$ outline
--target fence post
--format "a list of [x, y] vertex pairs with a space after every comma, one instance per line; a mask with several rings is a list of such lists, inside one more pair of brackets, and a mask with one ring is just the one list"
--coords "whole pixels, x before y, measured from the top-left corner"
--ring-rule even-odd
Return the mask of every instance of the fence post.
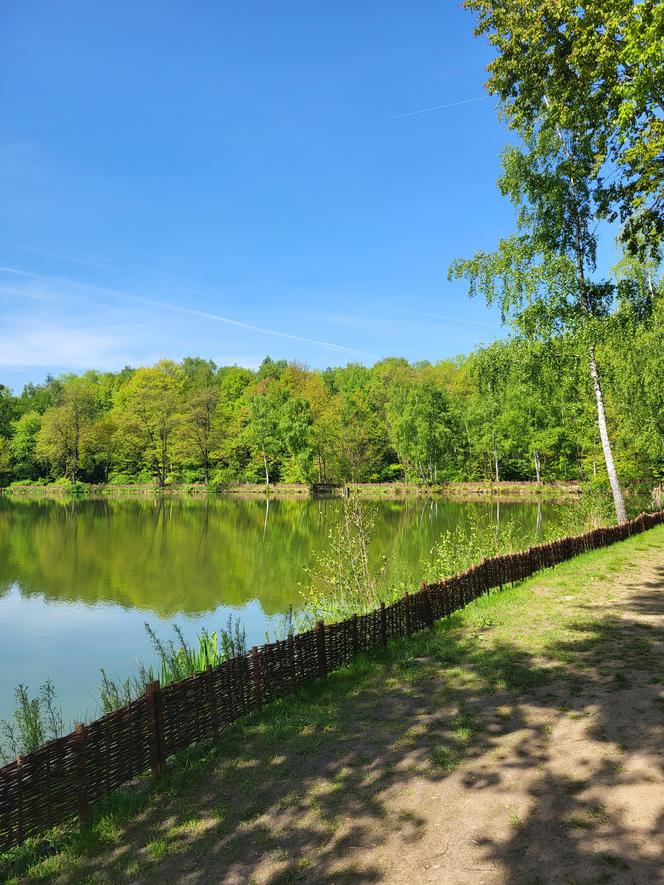
[[260, 668], [260, 663], [257, 646], [253, 646], [251, 652], [252, 668], [251, 666], [254, 690], [254, 694], [256, 703], [256, 707], [259, 712], [262, 710], [262, 705], [263, 701]]
[[159, 679], [146, 684], [146, 697], [148, 712], [148, 723], [151, 763], [151, 769], [154, 776], [163, 774], [165, 770], [165, 755], [162, 712], [161, 707], [161, 692]]
[[352, 642], [353, 658], [357, 657], [359, 644], [358, 637], [358, 617], [355, 612], [352, 617]]
[[76, 760], [77, 780], [78, 811], [80, 823], [85, 826], [90, 820], [90, 808], [87, 795], [86, 773], [85, 766], [85, 726], [81, 723], [76, 723], [75, 728], [74, 749]]
[[219, 728], [216, 698], [214, 688], [214, 678], [212, 665], [209, 664], [206, 669], [208, 695], [210, 707], [210, 715], [213, 734], [215, 741], [219, 739]]
[[412, 630], [411, 623], [410, 600], [409, 593], [405, 591], [404, 596], [404, 605], [405, 617], [406, 635], [410, 638]]
[[[16, 756], [16, 775], [17, 797], [17, 830], [16, 828], [17, 843], [20, 843], [23, 839], [23, 801], [22, 778], [22, 770], [23, 760], [21, 755]], [[11, 830], [10, 832], [10, 839], [11, 837]]]
[[421, 590], [423, 593], [425, 605], [425, 612], [427, 625], [431, 630], [434, 625], [433, 611], [432, 606], [430, 592], [428, 586], [425, 582], [421, 582]]
[[324, 622], [320, 619], [316, 624], [316, 640], [319, 676], [321, 679], [325, 679], [327, 675], [327, 667], [325, 649]]
[[380, 618], [381, 640], [383, 647], [387, 647], [387, 631], [386, 610], [385, 603], [381, 601], [380, 608]]
[[294, 638], [292, 633], [288, 633], [288, 653], [290, 673], [292, 685], [292, 693], [295, 693], [297, 689], [297, 684], [295, 660]]

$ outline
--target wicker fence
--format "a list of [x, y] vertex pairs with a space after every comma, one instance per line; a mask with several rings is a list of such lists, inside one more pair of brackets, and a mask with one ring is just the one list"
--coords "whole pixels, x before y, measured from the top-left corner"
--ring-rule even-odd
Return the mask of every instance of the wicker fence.
[[597, 530], [536, 546], [517, 553], [490, 558], [460, 574], [440, 582], [422, 586], [419, 591], [365, 614], [329, 626], [319, 622], [316, 628], [258, 648], [191, 677], [160, 689], [159, 682], [149, 684], [143, 697], [44, 746], [0, 769], [0, 851], [78, 814], [82, 823], [89, 819], [93, 803], [149, 768], [155, 775], [163, 772], [168, 756], [204, 739], [216, 739], [226, 726], [278, 698], [294, 693], [305, 682], [324, 678], [331, 671], [352, 660], [358, 654], [433, 625], [435, 621], [459, 609], [491, 589], [526, 578], [538, 570], [555, 565], [584, 552], [606, 546], [664, 522], [664, 511], [641, 515], [627, 524]]

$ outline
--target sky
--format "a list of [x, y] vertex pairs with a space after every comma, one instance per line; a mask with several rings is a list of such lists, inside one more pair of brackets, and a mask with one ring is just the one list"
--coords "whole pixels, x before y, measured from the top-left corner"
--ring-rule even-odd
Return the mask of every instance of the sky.
[[450, 260], [492, 247], [513, 228], [513, 210], [496, 189], [500, 151], [510, 138], [484, 88], [490, 48], [472, 35], [473, 19], [452, 0], [377, 0], [322, 2], [117, 2], [112, 3], [9, 1], [0, 14], [0, 381], [15, 390], [52, 372], [113, 369], [195, 354], [225, 364], [257, 366], [267, 354], [319, 367], [357, 361], [370, 364], [387, 355], [434, 361], [465, 352], [502, 334], [497, 311], [467, 297], [465, 285], [446, 282]]

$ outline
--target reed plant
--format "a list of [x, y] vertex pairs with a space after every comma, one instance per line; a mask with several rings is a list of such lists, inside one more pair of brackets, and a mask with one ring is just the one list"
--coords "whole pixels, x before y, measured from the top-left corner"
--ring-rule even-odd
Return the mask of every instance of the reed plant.
[[246, 651], [246, 632], [239, 619], [229, 615], [226, 625], [218, 631], [209, 632], [204, 627], [193, 643], [187, 642], [179, 625], [173, 625], [174, 637], [166, 640], [161, 639], [147, 622], [145, 627], [157, 659], [157, 669], [140, 661], [136, 661], [136, 671], [124, 679], [113, 678], [102, 668], [99, 689], [100, 704], [104, 713], [108, 713], [140, 697], [145, 691], [145, 685], [158, 677], [162, 687], [204, 670], [209, 666], [215, 666]]
[[104, 713], [108, 713], [130, 703], [145, 692], [146, 685], [156, 679], [153, 668], [137, 660], [136, 667], [136, 672], [122, 680], [110, 677], [103, 668], [100, 668], [101, 680], [99, 687], [99, 698], [101, 707]]
[[[265, 643], [269, 644], [276, 641], [284, 641], [288, 638], [289, 634], [296, 632], [299, 621], [299, 614], [297, 617], [291, 604], [285, 613], [278, 616], [275, 623], [266, 627], [264, 635]], [[270, 631], [272, 627], [274, 634]]]
[[202, 629], [193, 645], [185, 640], [181, 629], [177, 624], [173, 627], [175, 638], [164, 641], [159, 638], [149, 624], [144, 625], [160, 664], [160, 680], [163, 686], [204, 670], [209, 666], [215, 666], [226, 660], [243, 653], [246, 649], [246, 632], [239, 619], [229, 615], [226, 626], [219, 631], [208, 632], [206, 628]]

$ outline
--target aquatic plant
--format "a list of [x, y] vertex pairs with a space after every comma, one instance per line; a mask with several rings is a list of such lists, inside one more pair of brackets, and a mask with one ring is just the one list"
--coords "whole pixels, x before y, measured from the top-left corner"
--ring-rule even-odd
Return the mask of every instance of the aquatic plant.
[[144, 694], [146, 685], [150, 682], [154, 681], [156, 677], [152, 668], [147, 666], [140, 661], [136, 661], [137, 672], [121, 680], [110, 677], [103, 668], [100, 668], [101, 680], [99, 687], [99, 697], [101, 706], [104, 713], [109, 713], [129, 703]]
[[204, 670], [209, 666], [215, 666], [221, 662], [244, 652], [246, 647], [246, 633], [239, 620], [229, 616], [226, 627], [210, 634], [205, 627], [198, 636], [195, 644], [191, 644], [186, 641], [179, 626], [174, 624], [175, 639], [163, 640], [159, 638], [149, 624], [144, 625], [160, 663], [160, 682], [165, 685]]
[[[209, 666], [215, 666], [246, 651], [246, 632], [239, 619], [229, 614], [226, 626], [210, 634], [204, 627], [193, 643], [187, 642], [179, 625], [174, 625], [175, 638], [162, 640], [147, 622], [145, 627], [158, 661], [158, 677], [163, 686], [205, 670]], [[113, 679], [102, 667], [99, 689], [100, 704], [106, 714], [134, 700], [144, 694], [146, 684], [158, 678], [156, 671], [139, 660], [135, 664], [137, 671], [124, 679]]]
[[445, 531], [431, 550], [428, 558], [422, 562], [424, 578], [429, 581], [435, 581], [448, 577], [465, 570], [485, 557], [491, 557], [499, 554], [512, 552], [528, 545], [527, 535], [523, 527], [516, 520], [511, 520], [501, 525], [489, 521], [470, 512], [467, 518], [453, 529]]
[[15, 690], [16, 705], [12, 721], [0, 720], [0, 758], [7, 761], [35, 750], [44, 743], [61, 736], [64, 732], [64, 723], [61, 709], [57, 706], [55, 689], [52, 680], [48, 679], [42, 685], [37, 696], [31, 698], [27, 687], [20, 683]]

